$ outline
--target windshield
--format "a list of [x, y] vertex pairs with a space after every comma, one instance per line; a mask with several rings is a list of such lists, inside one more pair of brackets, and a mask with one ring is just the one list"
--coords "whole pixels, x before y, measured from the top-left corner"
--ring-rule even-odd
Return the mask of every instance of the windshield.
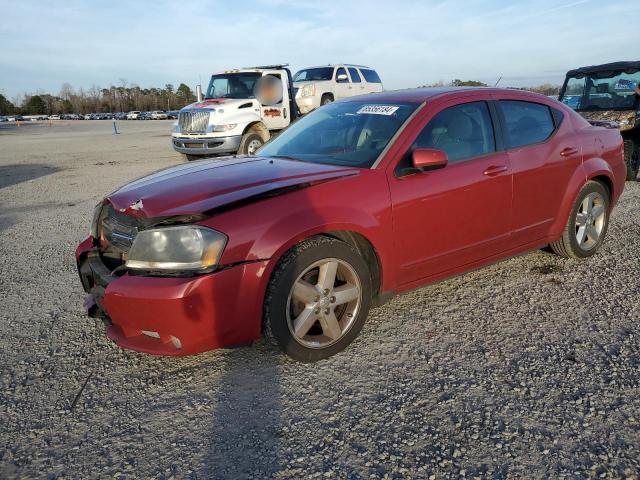
[[632, 74], [619, 72], [615, 73], [610, 72], [596, 73], [584, 76], [568, 78], [565, 90], [561, 101], [572, 108], [578, 111], [619, 110], [630, 110], [635, 108], [638, 98], [634, 91], [640, 82], [640, 71]]
[[258, 154], [262, 156], [282, 156], [310, 162], [365, 168], [370, 168], [394, 135], [418, 106], [418, 104], [381, 102], [377, 103], [349, 101], [332, 103], [317, 110], [302, 118], [263, 147]]
[[230, 98], [243, 99], [254, 98], [254, 86], [257, 80], [261, 77], [261, 73], [257, 72], [249, 72], [247, 73], [237, 73], [214, 75], [211, 78], [205, 97], [206, 99], [225, 98]]
[[333, 67], [320, 67], [316, 68], [311, 68], [299, 71], [294, 75], [293, 82], [302, 81], [314, 81], [331, 80], [333, 76]]

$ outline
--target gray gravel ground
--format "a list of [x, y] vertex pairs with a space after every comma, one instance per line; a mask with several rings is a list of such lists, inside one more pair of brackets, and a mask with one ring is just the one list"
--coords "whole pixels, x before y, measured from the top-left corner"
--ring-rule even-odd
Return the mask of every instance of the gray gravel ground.
[[[347, 351], [319, 364], [307, 365], [292, 362], [262, 342], [250, 347], [211, 352], [190, 358], [161, 358], [119, 350], [104, 336], [102, 327], [82, 313], [83, 294], [74, 265], [73, 248], [87, 233], [93, 206], [101, 197], [129, 179], [181, 162], [169, 147], [169, 122], [121, 122], [122, 135], [112, 135], [110, 122], [94, 121], [0, 130], [0, 478], [463, 478], [640, 478], [640, 183], [629, 183], [611, 221], [608, 238], [598, 256], [586, 261], [564, 260], [541, 250], [398, 297], [372, 313], [358, 340]], [[77, 393], [86, 381], [86, 387], [73, 407]]]

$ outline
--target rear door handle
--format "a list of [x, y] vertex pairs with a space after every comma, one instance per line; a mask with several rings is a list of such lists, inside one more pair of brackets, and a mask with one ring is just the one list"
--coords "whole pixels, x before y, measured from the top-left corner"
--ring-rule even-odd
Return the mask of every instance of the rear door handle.
[[495, 176], [508, 170], [508, 167], [505, 165], [492, 165], [494, 166], [489, 166], [483, 173], [484, 175], [489, 176]]
[[568, 157], [576, 154], [579, 153], [578, 149], [577, 149], [573, 147], [566, 147], [568, 148], [564, 148], [560, 153], [560, 155], [564, 157]]

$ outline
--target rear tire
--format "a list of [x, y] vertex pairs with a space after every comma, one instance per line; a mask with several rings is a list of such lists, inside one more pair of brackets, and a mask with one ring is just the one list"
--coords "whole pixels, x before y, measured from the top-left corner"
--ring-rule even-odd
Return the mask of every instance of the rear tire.
[[264, 302], [263, 331], [266, 338], [279, 346], [289, 357], [302, 362], [312, 362], [330, 357], [347, 347], [356, 337], [365, 323], [370, 307], [372, 295], [371, 276], [366, 262], [351, 245], [331, 237], [317, 236], [304, 241], [290, 249], [279, 262], [271, 276]]
[[576, 198], [566, 226], [560, 239], [550, 244], [551, 249], [557, 254], [566, 258], [584, 258], [594, 255], [600, 247], [605, 238], [608, 226], [610, 209], [610, 193], [604, 185], [596, 181], [589, 181], [582, 188]]
[[624, 142], [624, 157], [625, 163], [627, 167], [627, 175], [626, 180], [631, 181], [636, 180], [640, 169], [640, 154], [638, 144], [632, 139], [625, 139]]

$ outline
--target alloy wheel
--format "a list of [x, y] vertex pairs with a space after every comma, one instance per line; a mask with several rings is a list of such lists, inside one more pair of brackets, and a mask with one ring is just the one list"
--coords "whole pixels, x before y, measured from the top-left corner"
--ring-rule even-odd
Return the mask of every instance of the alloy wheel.
[[287, 302], [287, 323], [290, 331], [296, 341], [305, 347], [314, 348], [323, 348], [332, 345], [345, 335], [354, 323], [362, 302], [362, 289], [359, 277], [353, 267], [343, 260], [334, 258], [328, 258], [313, 263], [298, 276], [290, 291]]
[[262, 140], [256, 139], [252, 139], [247, 146], [247, 152], [249, 155], [253, 155], [263, 144]]
[[605, 201], [602, 195], [597, 192], [593, 192], [585, 196], [576, 214], [575, 223], [575, 234], [578, 245], [582, 250], [586, 251], [590, 250], [596, 246], [604, 228], [606, 219]]

